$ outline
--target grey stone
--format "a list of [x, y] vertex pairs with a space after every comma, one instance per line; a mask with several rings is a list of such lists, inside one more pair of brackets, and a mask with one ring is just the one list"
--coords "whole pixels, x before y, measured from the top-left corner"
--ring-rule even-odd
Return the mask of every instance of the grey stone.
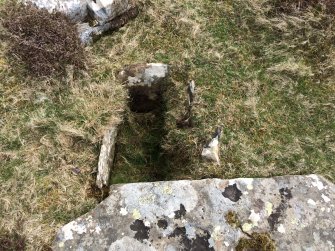
[[95, 1], [88, 1], [88, 9], [92, 17], [97, 21], [98, 21], [99, 25], [102, 25], [108, 22], [127, 11], [133, 6], [130, 1], [126, 0], [97, 0]]
[[108, 130], [104, 136], [101, 148], [98, 165], [98, 171], [97, 175], [96, 184], [100, 189], [104, 186], [109, 186], [109, 180], [115, 153], [115, 146], [117, 134], [117, 127], [112, 127], [112, 128]]
[[136, 6], [134, 6], [127, 11], [121, 15], [110, 21], [97, 26], [90, 26], [89, 23], [79, 23], [77, 26], [78, 31], [80, 40], [81, 40], [82, 44], [87, 45], [92, 44], [95, 38], [97, 38], [104, 34], [104, 33], [108, 31], [112, 31], [116, 30], [124, 25], [134, 18], [138, 15], [138, 10]]
[[85, 20], [88, 14], [87, 1], [88, 0], [24, 0], [25, 3], [31, 3], [38, 7], [38, 8], [42, 8], [46, 9], [50, 12], [57, 11], [61, 12], [65, 14], [72, 20], [76, 22], [80, 22]]
[[204, 159], [211, 161], [216, 162], [217, 165], [220, 165], [220, 160], [219, 156], [220, 150], [220, 145], [219, 138], [220, 140], [221, 130], [219, 129], [217, 129], [212, 139], [203, 149], [201, 155]]
[[98, 37], [109, 30], [110, 30], [110, 23], [107, 23], [103, 25], [97, 26], [90, 26], [89, 23], [80, 23], [77, 25], [77, 29], [79, 34], [79, 38], [82, 44], [87, 45], [92, 44], [95, 37]]
[[[269, 233], [274, 242], [277, 250], [317, 250], [327, 251], [334, 250], [335, 210], [335, 185], [316, 175], [307, 176], [289, 176], [269, 178], [245, 178], [229, 180], [213, 179], [194, 181], [173, 181], [116, 185], [111, 186], [109, 197], [90, 212], [64, 226], [58, 233], [53, 246], [54, 250], [230, 250], [234, 250], [241, 237], [248, 238], [247, 234], [258, 233]], [[228, 223], [225, 216], [229, 212], [233, 212], [239, 217], [240, 227], [235, 227]]]

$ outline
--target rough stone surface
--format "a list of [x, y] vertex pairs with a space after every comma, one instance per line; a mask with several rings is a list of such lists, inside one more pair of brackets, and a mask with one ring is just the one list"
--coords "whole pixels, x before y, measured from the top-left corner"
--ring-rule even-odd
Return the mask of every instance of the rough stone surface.
[[[240, 238], [247, 238], [246, 233], [251, 234], [255, 232], [269, 233], [274, 241], [278, 250], [292, 250], [296, 251], [309, 250], [320, 250], [327, 251], [334, 250], [335, 210], [334, 200], [335, 194], [335, 186], [323, 178], [316, 175], [307, 176], [291, 176], [262, 179], [252, 179], [244, 178], [231, 180], [211, 179], [196, 181], [176, 181], [115, 185], [111, 187], [110, 196], [89, 213], [66, 225], [59, 231], [53, 246], [54, 250], [230, 250], [234, 250]], [[225, 217], [228, 212], [235, 212], [241, 223], [240, 227], [230, 226]]]
[[203, 158], [207, 160], [216, 162], [219, 166], [220, 165], [219, 150], [220, 149], [219, 144], [220, 137], [221, 133], [221, 129], [218, 128], [213, 136], [212, 140], [204, 147], [201, 154]]
[[119, 77], [122, 83], [126, 84], [129, 90], [129, 94], [131, 99], [130, 107], [132, 111], [139, 112], [147, 112], [152, 110], [160, 106], [161, 98], [162, 93], [166, 87], [168, 76], [169, 70], [168, 65], [160, 63], [151, 63], [147, 64], [138, 64], [126, 66], [124, 70], [119, 73]]
[[65, 14], [71, 19], [76, 22], [79, 22], [84, 21], [88, 14], [87, 4], [87, 0], [24, 0], [25, 3], [31, 3], [35, 5], [39, 8], [43, 8], [48, 10], [50, 12], [57, 11], [61, 12]]
[[104, 186], [108, 186], [109, 182], [110, 174], [114, 158], [115, 150], [115, 146], [117, 134], [117, 127], [112, 127], [112, 128], [108, 130], [104, 136], [101, 148], [98, 165], [98, 170], [96, 183], [99, 188], [101, 188]]
[[126, 0], [98, 0], [94, 1], [88, 1], [88, 5], [89, 13], [90, 11], [92, 17], [101, 25], [112, 20], [113, 19], [118, 16], [129, 10], [131, 7], [130, 1]]

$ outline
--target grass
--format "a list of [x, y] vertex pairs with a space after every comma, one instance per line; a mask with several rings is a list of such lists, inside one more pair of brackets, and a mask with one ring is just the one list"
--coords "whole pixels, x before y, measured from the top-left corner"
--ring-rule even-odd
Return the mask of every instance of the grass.
[[[158, 156], [163, 152], [165, 170], [170, 170], [161, 179], [196, 179], [210, 177], [230, 178], [239, 177], [266, 177], [277, 175], [319, 173], [334, 182], [335, 144], [335, 81], [334, 77], [335, 57], [333, 16], [319, 9], [308, 9], [300, 13], [282, 14], [273, 10], [270, 1], [261, 0], [247, 1], [238, 0], [230, 1], [182, 1], [142, 0], [139, 17], [117, 32], [102, 38], [85, 52], [92, 58], [89, 71], [76, 73], [73, 79], [40, 79], [26, 78], [19, 69], [11, 67], [5, 56], [7, 45], [0, 40], [0, 229], [9, 236], [19, 235], [24, 239], [28, 250], [41, 250], [50, 244], [58, 228], [94, 207], [97, 201], [88, 195], [93, 173], [96, 170], [101, 138], [105, 129], [122, 120], [126, 106], [126, 91], [116, 80], [117, 71], [127, 64], [160, 61], [171, 65], [171, 78], [173, 85], [165, 94], [166, 110], [163, 127], [150, 140], [151, 129], [143, 127], [130, 114], [124, 122], [124, 151], [133, 151], [126, 155], [121, 152], [118, 157], [133, 158], [141, 164], [131, 170], [124, 162], [119, 162], [119, 174], [112, 177], [114, 183], [156, 180], [158, 174], [145, 166], [147, 156]], [[221, 166], [203, 162], [200, 157], [201, 150], [217, 126], [222, 127]], [[197, 85], [192, 128], [181, 129], [176, 126], [176, 122], [184, 113], [186, 97], [187, 79], [194, 79]], [[149, 139], [144, 148], [127, 148], [128, 141], [136, 132], [139, 138]], [[149, 148], [153, 149], [143, 155], [139, 152]], [[160, 131], [165, 133], [164, 139], [159, 137]], [[159, 167], [157, 157], [154, 166]]]

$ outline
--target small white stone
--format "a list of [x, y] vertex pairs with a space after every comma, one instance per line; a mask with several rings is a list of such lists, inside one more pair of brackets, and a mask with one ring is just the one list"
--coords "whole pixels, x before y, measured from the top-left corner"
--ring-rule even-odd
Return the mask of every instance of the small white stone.
[[323, 208], [322, 206], [321, 211], [324, 212], [325, 210], [324, 206]]
[[316, 202], [314, 200], [310, 199], [308, 199], [307, 203], [308, 201], [308, 204], [315, 206], [316, 204]]
[[229, 243], [225, 241], [224, 244], [227, 248], [229, 245]]
[[284, 233], [285, 233], [285, 229], [283, 225], [281, 224], [280, 224], [277, 229], [279, 231], [277, 232]]
[[330, 202], [332, 200], [330, 198], [323, 194], [321, 196], [326, 203]]

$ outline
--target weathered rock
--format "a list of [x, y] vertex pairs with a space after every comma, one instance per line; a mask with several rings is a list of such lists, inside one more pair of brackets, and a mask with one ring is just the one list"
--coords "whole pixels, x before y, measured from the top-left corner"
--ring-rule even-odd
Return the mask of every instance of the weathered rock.
[[25, 3], [31, 3], [37, 7], [46, 9], [50, 12], [56, 11], [61, 12], [65, 14], [72, 20], [76, 22], [80, 22], [85, 20], [87, 17], [88, 13], [87, 4], [87, 0], [24, 0]]
[[220, 150], [219, 145], [219, 141], [221, 134], [221, 130], [218, 128], [213, 136], [212, 140], [209, 143], [209, 144], [204, 147], [201, 154], [203, 158], [207, 160], [216, 162], [219, 166], [220, 165], [220, 161], [219, 154]]
[[96, 184], [99, 188], [103, 188], [103, 186], [108, 186], [109, 182], [110, 174], [114, 158], [115, 150], [115, 146], [117, 134], [117, 127], [112, 127], [112, 128], [108, 130], [104, 136], [101, 148], [98, 165], [98, 170]]
[[264, 233], [269, 235], [278, 250], [320, 250], [327, 251], [334, 250], [335, 208], [334, 202], [335, 196], [335, 185], [316, 175], [308, 176], [292, 176], [258, 179], [249, 179], [245, 178], [230, 180], [211, 179], [198, 181], [176, 181], [115, 185], [110, 188], [111, 195], [93, 210], [85, 215], [66, 225], [59, 232], [53, 246], [54, 250], [234, 250], [240, 240], [253, 236], [257, 233]]
[[184, 128], [191, 127], [193, 126], [192, 115], [192, 110], [194, 102], [195, 96], [195, 82], [194, 80], [190, 80], [188, 83], [187, 94], [188, 92], [188, 101], [187, 105], [186, 110], [182, 116], [181, 119], [177, 120], [177, 122], [176, 123], [179, 128]]
[[119, 77], [122, 82], [127, 85], [129, 91], [129, 95], [131, 99], [130, 107], [132, 111], [137, 112], [147, 112], [151, 111], [160, 106], [161, 98], [162, 93], [166, 87], [168, 76], [168, 65], [160, 63], [151, 63], [147, 64], [139, 64], [127, 66], [120, 72]]
[[78, 28], [79, 37], [83, 45], [88, 45], [93, 43], [94, 39], [99, 37], [103, 34], [108, 31], [110, 32], [118, 29], [123, 26], [138, 15], [138, 9], [136, 6], [131, 8], [128, 11], [117, 17], [111, 21], [98, 26], [90, 26], [89, 23], [79, 23], [77, 27], [79, 27]]
[[102, 25], [110, 21], [116, 17], [124, 13], [130, 9], [133, 6], [130, 1], [126, 0], [96, 0], [94, 1], [88, 1], [88, 9], [92, 17], [97, 21], [98, 21], [99, 25]]

